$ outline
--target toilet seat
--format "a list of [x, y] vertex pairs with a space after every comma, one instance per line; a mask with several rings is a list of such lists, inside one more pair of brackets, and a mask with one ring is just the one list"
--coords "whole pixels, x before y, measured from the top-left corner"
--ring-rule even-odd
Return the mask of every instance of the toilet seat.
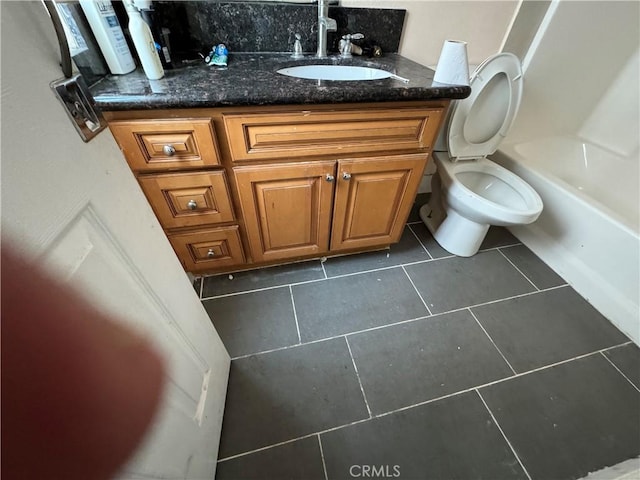
[[511, 53], [500, 53], [488, 58], [475, 70], [471, 77], [471, 95], [465, 99], [455, 102], [448, 127], [447, 143], [451, 161], [479, 159], [494, 153], [512, 125], [520, 105], [523, 87], [522, 71], [519, 59]]

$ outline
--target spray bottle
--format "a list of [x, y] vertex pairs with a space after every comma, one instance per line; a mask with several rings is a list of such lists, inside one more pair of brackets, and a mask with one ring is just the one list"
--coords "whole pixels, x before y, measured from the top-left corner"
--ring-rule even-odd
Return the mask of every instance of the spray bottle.
[[144, 71], [148, 79], [153, 80], [158, 80], [164, 76], [164, 70], [156, 49], [152, 33], [149, 27], [142, 18], [140, 13], [134, 4], [132, 0], [124, 0], [125, 7], [129, 16], [129, 31], [137, 52]]

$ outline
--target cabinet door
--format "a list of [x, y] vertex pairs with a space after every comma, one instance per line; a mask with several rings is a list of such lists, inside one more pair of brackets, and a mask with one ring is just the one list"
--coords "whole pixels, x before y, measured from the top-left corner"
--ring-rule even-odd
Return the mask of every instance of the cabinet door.
[[274, 166], [236, 167], [234, 171], [253, 260], [258, 262], [289, 258], [322, 253], [328, 251], [334, 183], [335, 161], [309, 163], [281, 164]]
[[343, 250], [367, 247], [388, 245], [398, 241], [414, 200], [428, 157], [428, 153], [403, 155], [360, 159], [339, 160], [336, 178], [336, 191], [331, 246], [331, 250]]

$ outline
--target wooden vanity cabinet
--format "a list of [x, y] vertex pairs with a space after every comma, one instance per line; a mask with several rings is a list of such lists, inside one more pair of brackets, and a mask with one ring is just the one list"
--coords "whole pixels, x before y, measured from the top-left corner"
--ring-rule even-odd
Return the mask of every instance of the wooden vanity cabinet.
[[254, 107], [126, 112], [105, 112], [111, 130], [185, 269], [193, 273], [226, 272], [303, 259], [384, 248], [399, 240], [431, 152], [431, 148], [448, 104], [447, 100], [370, 104]]

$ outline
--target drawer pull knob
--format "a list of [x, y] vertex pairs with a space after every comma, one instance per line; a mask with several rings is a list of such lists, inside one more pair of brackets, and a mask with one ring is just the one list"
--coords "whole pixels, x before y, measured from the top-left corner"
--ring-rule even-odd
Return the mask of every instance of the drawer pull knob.
[[188, 201], [187, 206], [190, 210], [195, 210], [197, 207], [197, 202], [194, 200], [192, 199]]
[[163, 150], [164, 154], [168, 156], [172, 156], [174, 155], [176, 151], [174, 146], [169, 144], [163, 146]]
[[209, 249], [207, 253], [207, 257], [212, 258], [215, 256], [215, 251], [214, 253], [213, 249]]
[[351, 179], [351, 174], [350, 174], [346, 172], [344, 172], [343, 175], [343, 179], [348, 181], [349, 180]]
[[333, 182], [334, 180], [334, 176], [330, 174], [326, 174], [326, 177], [325, 178], [327, 182]]

